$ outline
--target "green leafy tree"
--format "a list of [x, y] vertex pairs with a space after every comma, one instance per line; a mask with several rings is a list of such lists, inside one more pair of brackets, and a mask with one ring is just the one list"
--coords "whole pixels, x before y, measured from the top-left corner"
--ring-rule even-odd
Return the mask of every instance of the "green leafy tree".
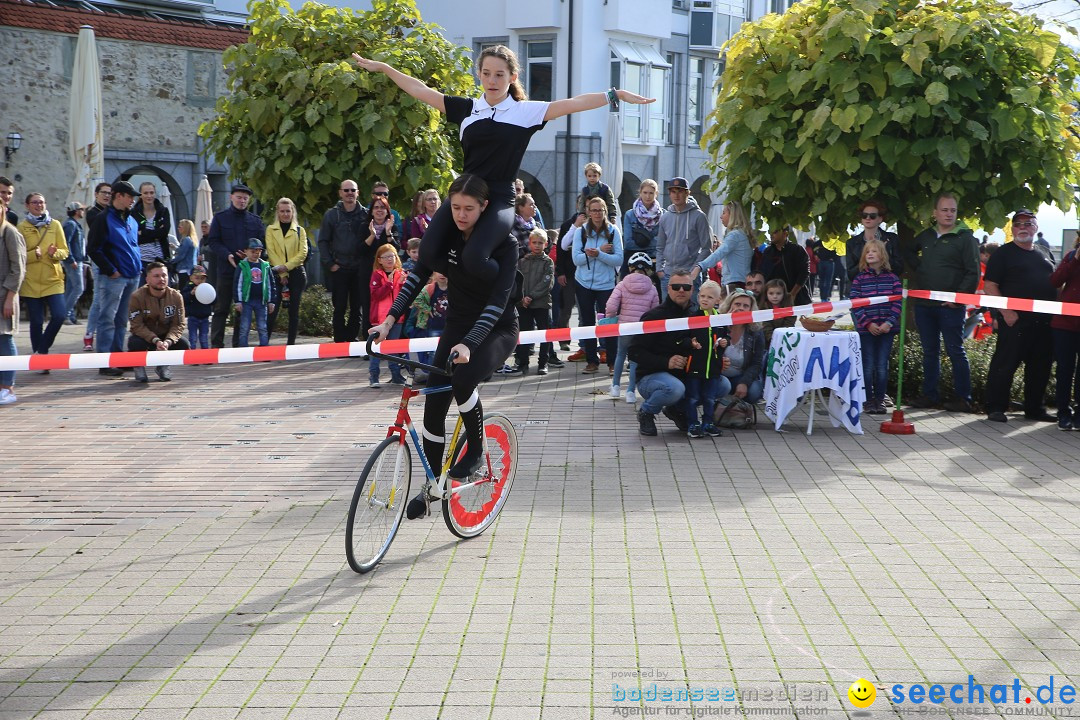
[[1012, 209], [1050, 202], [1068, 210], [1080, 178], [1077, 103], [1078, 60], [1075, 53], [1033, 16], [1024, 15], [995, 0], [802, 0], [783, 15], [769, 15], [745, 26], [726, 46], [727, 60], [710, 128], [701, 141], [710, 154], [714, 184], [731, 197], [754, 203], [757, 213], [769, 222], [816, 223], [820, 233], [839, 236], [853, 222], [857, 201], [872, 197], [884, 200], [899, 225], [902, 242], [930, 223], [933, 197], [943, 190], [959, 195], [961, 213], [986, 228], [1001, 227]]
[[469, 94], [474, 90], [467, 50], [444, 39], [434, 25], [423, 23], [413, 0], [374, 0], [371, 12], [356, 12], [309, 2], [295, 13], [285, 0], [256, 0], [250, 3], [249, 42], [227, 49], [222, 60], [231, 71], [227, 95], [217, 100], [217, 116], [199, 129], [210, 153], [251, 186], [258, 196], [271, 203], [282, 195], [294, 198], [301, 219], [310, 223], [337, 199], [337, 189], [342, 179], [354, 178], [364, 191], [378, 178], [387, 183], [396, 209], [406, 213], [415, 192], [432, 186], [443, 191], [452, 180], [452, 169], [460, 166], [460, 146], [439, 112], [401, 92], [385, 75], [358, 71], [349, 59], [352, 52], [383, 60], [449, 94]]

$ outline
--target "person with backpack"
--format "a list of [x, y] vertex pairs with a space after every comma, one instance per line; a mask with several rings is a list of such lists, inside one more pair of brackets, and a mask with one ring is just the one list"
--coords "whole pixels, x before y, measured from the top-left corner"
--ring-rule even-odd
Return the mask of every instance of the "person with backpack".
[[639, 186], [639, 197], [625, 214], [623, 220], [624, 259], [620, 272], [620, 277], [625, 278], [631, 271], [629, 264], [631, 256], [643, 252], [655, 260], [660, 219], [664, 212], [663, 206], [657, 199], [659, 187], [655, 180], [645, 178]]
[[[603, 311], [615, 285], [617, 270], [622, 261], [623, 244], [619, 228], [607, 221], [607, 205], [601, 198], [595, 197], [587, 201], [588, 221], [579, 216], [563, 241], [563, 247], [571, 250], [576, 271], [579, 326], [592, 326], [596, 324], [596, 311]], [[589, 374], [598, 372], [600, 361], [596, 339], [586, 339], [581, 342], [586, 355], [586, 366], [583, 372]], [[617, 351], [615, 338], [605, 338], [604, 343], [609, 371], [614, 364]]]

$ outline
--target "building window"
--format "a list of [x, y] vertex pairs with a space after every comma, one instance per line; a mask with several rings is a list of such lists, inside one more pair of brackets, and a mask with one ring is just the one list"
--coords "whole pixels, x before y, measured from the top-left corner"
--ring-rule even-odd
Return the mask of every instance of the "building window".
[[615, 40], [611, 42], [611, 69], [612, 85], [649, 97], [655, 97], [657, 102], [647, 105], [621, 104], [624, 138], [626, 142], [665, 143], [670, 139], [671, 85], [671, 63], [662, 56], [651, 46]]
[[526, 41], [526, 88], [529, 98], [533, 100], [549, 102], [552, 100], [553, 76], [553, 41], [548, 39], [543, 41]]
[[[743, 22], [747, 21], [747, 0], [694, 0], [691, 13], [690, 32], [690, 46], [697, 47], [719, 48], [739, 30]], [[774, 3], [779, 2], [786, 5], [788, 0], [770, 0]]]
[[705, 59], [701, 57], [695, 57], [691, 56], [689, 60], [689, 75], [687, 103], [688, 126], [687, 141], [689, 145], [695, 146], [699, 144], [702, 134], [702, 125], [705, 113], [706, 98], [704, 84], [704, 77]]

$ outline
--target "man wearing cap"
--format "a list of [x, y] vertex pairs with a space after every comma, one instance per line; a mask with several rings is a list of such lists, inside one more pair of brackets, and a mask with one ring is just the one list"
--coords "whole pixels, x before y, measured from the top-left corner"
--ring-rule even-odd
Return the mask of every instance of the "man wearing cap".
[[[974, 293], [978, 285], [980, 270], [978, 242], [970, 229], [963, 222], [958, 222], [957, 199], [952, 193], [940, 193], [936, 199], [933, 213], [936, 226], [924, 230], [915, 237], [911, 255], [904, 258], [905, 267], [911, 268], [915, 289], [963, 293]], [[910, 403], [915, 408], [930, 408], [939, 405], [940, 351], [942, 340], [953, 367], [954, 398], [943, 404], [949, 412], [972, 412], [970, 367], [962, 342], [966, 311], [964, 304], [915, 299], [914, 315], [923, 349], [923, 377], [921, 394]]]
[[[1053, 337], [1050, 325], [1051, 315], [1042, 313], [1005, 309], [995, 310], [997, 342], [989, 367], [986, 383], [986, 406], [988, 421], [1006, 422], [1013, 376], [1022, 361], [1024, 365], [1024, 418], [1036, 421], [1057, 421], [1046, 409], [1045, 398], [1053, 357]], [[984, 291], [987, 295], [1055, 301], [1058, 293], [1049, 280], [1055, 268], [1051, 252], [1035, 242], [1038, 226], [1035, 214], [1027, 209], [1018, 209], [1012, 217], [1013, 242], [1007, 243], [991, 254], [986, 266]]]
[[[660, 219], [657, 240], [656, 266], [657, 274], [661, 281], [661, 296], [666, 296], [668, 275], [673, 269], [693, 267], [711, 252], [712, 233], [706, 216], [689, 193], [689, 185], [684, 177], [674, 177], [668, 183], [668, 191], [671, 203]], [[694, 282], [695, 292], [701, 281], [700, 275]]]
[[335, 342], [354, 342], [359, 335], [366, 338], [369, 325], [367, 316], [370, 303], [370, 280], [377, 248], [366, 243], [370, 236], [368, 212], [358, 200], [358, 184], [347, 178], [341, 184], [339, 190], [340, 201], [324, 214], [318, 238], [319, 255], [327, 266], [333, 309], [332, 323]]
[[[101, 295], [98, 309], [96, 342], [98, 352], [119, 352], [123, 350], [130, 296], [137, 289], [141, 268], [141, 261], [138, 246], [138, 227], [130, 211], [137, 194], [133, 186], [126, 181], [118, 180], [111, 187], [110, 209], [98, 216], [87, 236], [87, 250], [98, 269], [94, 292]], [[116, 368], [101, 368], [99, 374], [118, 377], [123, 372]]]
[[84, 205], [76, 201], [67, 204], [67, 218], [62, 225], [70, 255], [62, 261], [65, 278], [65, 289], [64, 298], [66, 314], [64, 323], [72, 325], [77, 324], [76, 304], [84, 290], [84, 282], [83, 267], [86, 262], [85, 237], [80, 221], [85, 213]]
[[[147, 283], [132, 294], [129, 307], [131, 333], [128, 343], [128, 350], [132, 352], [178, 350], [190, 349], [185, 337], [186, 321], [184, 302], [180, 292], [170, 287], [167, 268], [163, 263], [154, 261], [146, 266]], [[172, 380], [169, 366], [158, 365], [155, 371], [162, 382]], [[145, 366], [134, 367], [135, 382], [142, 383], [148, 382]]]
[[[217, 294], [212, 322], [211, 346], [218, 349], [224, 346], [225, 325], [232, 308], [232, 296], [231, 289], [235, 283], [237, 262], [244, 257], [249, 238], [262, 238], [265, 234], [265, 228], [259, 217], [246, 210], [252, 195], [252, 190], [240, 182], [232, 185], [229, 207], [214, 215], [207, 240], [209, 251], [213, 257], [214, 284]], [[234, 325], [232, 347], [238, 347], [239, 323]]]

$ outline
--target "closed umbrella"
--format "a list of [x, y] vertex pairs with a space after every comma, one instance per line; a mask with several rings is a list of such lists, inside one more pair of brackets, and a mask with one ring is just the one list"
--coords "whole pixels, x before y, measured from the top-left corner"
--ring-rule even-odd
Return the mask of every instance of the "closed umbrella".
[[622, 191], [623, 168], [622, 146], [623, 140], [623, 135], [621, 119], [621, 114], [617, 112], [609, 112], [608, 123], [604, 139], [603, 150], [604, 172], [614, 196], [617, 201]]
[[213, 191], [206, 175], [204, 175], [197, 188], [195, 220], [196, 232], [201, 232], [201, 225], [203, 221], [208, 223], [212, 221], [213, 213], [212, 203]]
[[69, 152], [75, 175], [75, 179], [68, 196], [68, 202], [77, 201], [88, 207], [94, 204], [93, 187], [104, 180], [102, 93], [95, 37], [92, 26], [84, 25], [79, 32], [72, 74], [72, 86], [69, 119]]

